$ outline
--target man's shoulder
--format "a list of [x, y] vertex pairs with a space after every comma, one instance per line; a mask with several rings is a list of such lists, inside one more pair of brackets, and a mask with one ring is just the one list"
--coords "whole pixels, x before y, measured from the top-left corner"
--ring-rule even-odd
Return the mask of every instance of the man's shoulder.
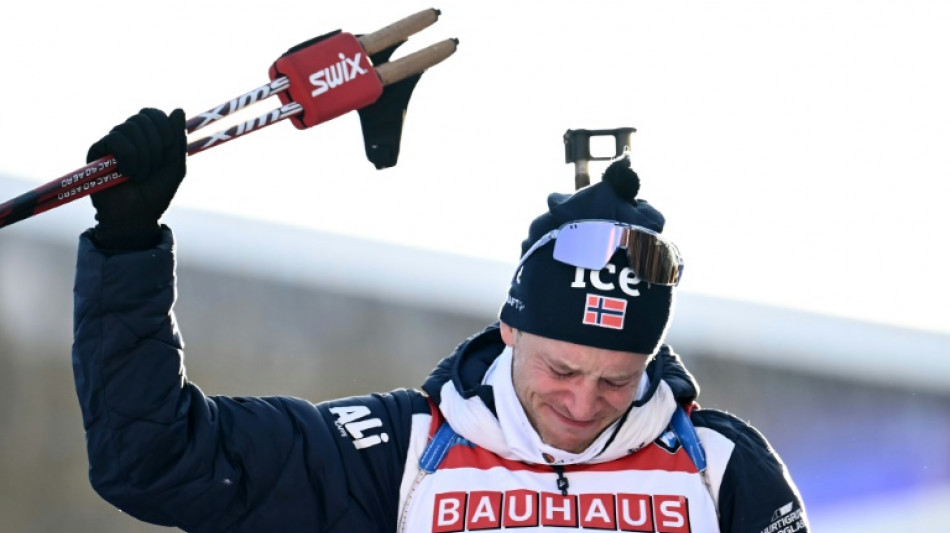
[[697, 409], [692, 412], [691, 418], [706, 452], [708, 463], [706, 474], [720, 513], [721, 529], [736, 532], [752, 532], [785, 530], [805, 533], [808, 529], [800, 496], [781, 458], [762, 433], [750, 423], [728, 412], [712, 409]]
[[760, 479], [772, 478], [784, 484], [784, 464], [776, 451], [761, 432], [750, 423], [728, 412], [712, 409], [699, 409], [692, 412], [691, 418], [706, 452], [710, 466], [716, 476], [738, 476], [743, 477], [755, 472]]
[[697, 429], [697, 433], [712, 462], [718, 462], [723, 466], [728, 463], [735, 467], [744, 468], [751, 464], [761, 465], [770, 464], [769, 468], [776, 467], [782, 463], [777, 454], [765, 436], [749, 422], [729, 412], [713, 409], [696, 409], [691, 414], [691, 420]]
[[707, 429], [719, 434], [732, 442], [744, 441], [749, 440], [767, 446], [764, 437], [752, 424], [729, 412], [721, 410], [705, 408], [693, 410], [690, 417], [695, 427]]
[[368, 394], [334, 399], [321, 402], [315, 405], [334, 409], [343, 405], [361, 405], [374, 410], [387, 410], [394, 413], [399, 412], [411, 415], [416, 414], [425, 414], [431, 412], [426, 394], [416, 389], [400, 388], [386, 392], [376, 392]]

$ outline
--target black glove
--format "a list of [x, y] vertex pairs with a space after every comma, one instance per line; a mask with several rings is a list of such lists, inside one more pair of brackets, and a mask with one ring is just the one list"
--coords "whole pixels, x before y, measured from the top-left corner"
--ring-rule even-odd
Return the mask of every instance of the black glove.
[[169, 116], [157, 109], [145, 108], [115, 127], [104, 137], [88, 149], [87, 163], [109, 154], [115, 155], [118, 165], [118, 169], [129, 181], [90, 195], [97, 212], [93, 238], [99, 247], [110, 250], [143, 250], [154, 246], [161, 240], [161, 230], [158, 221], [169, 205], [186, 173], [186, 147], [185, 115], [182, 109], [175, 109]]

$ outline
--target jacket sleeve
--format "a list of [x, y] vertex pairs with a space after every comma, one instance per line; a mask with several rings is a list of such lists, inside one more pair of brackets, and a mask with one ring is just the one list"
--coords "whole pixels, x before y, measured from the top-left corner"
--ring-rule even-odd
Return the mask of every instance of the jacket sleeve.
[[316, 405], [291, 397], [237, 398], [207, 396], [186, 377], [183, 361], [183, 345], [171, 310], [175, 300], [174, 251], [172, 232], [165, 227], [162, 241], [156, 249], [108, 255], [95, 248], [87, 233], [81, 236], [75, 281], [73, 367], [86, 435], [90, 482], [103, 498], [137, 519], [190, 531], [359, 531], [393, 530], [412, 413], [429, 411], [419, 392], [404, 390]]
[[808, 533], [809, 527], [801, 497], [780, 457], [759, 431], [734, 416], [717, 410], [702, 409], [693, 412], [691, 417], [706, 451], [709, 467], [707, 471], [718, 507], [720, 530], [724, 533], [760, 533], [765, 532]]

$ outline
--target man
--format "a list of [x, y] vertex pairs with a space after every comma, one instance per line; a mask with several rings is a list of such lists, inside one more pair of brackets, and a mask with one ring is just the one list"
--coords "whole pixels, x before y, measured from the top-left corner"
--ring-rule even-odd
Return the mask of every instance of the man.
[[185, 174], [184, 113], [143, 109], [89, 148], [89, 160], [113, 153], [130, 182], [92, 195], [98, 224], [80, 238], [75, 289], [74, 371], [87, 437], [91, 482], [104, 499], [140, 519], [189, 531], [279, 532], [443, 532], [510, 529], [752, 533], [808, 530], [801, 500], [780, 459], [759, 433], [733, 416], [696, 406], [697, 384], [663, 340], [683, 266], [675, 247], [661, 237], [664, 217], [646, 201], [636, 199], [640, 181], [625, 158], [612, 163], [600, 181], [571, 195], [551, 194], [548, 211], [533, 221], [499, 321], [467, 340], [433, 370], [420, 391], [406, 389], [315, 404], [289, 397], [251, 398], [208, 397], [185, 378], [181, 341], [172, 312], [175, 295], [173, 236], [159, 221]]

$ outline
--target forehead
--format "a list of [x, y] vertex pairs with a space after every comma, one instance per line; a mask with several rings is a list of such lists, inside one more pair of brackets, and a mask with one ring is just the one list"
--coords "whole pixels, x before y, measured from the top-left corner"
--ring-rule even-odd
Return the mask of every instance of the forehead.
[[543, 363], [557, 367], [590, 374], [605, 376], [632, 376], [642, 371], [649, 360], [649, 355], [610, 350], [581, 345], [521, 332], [517, 337], [516, 343], [522, 356], [536, 363]]

